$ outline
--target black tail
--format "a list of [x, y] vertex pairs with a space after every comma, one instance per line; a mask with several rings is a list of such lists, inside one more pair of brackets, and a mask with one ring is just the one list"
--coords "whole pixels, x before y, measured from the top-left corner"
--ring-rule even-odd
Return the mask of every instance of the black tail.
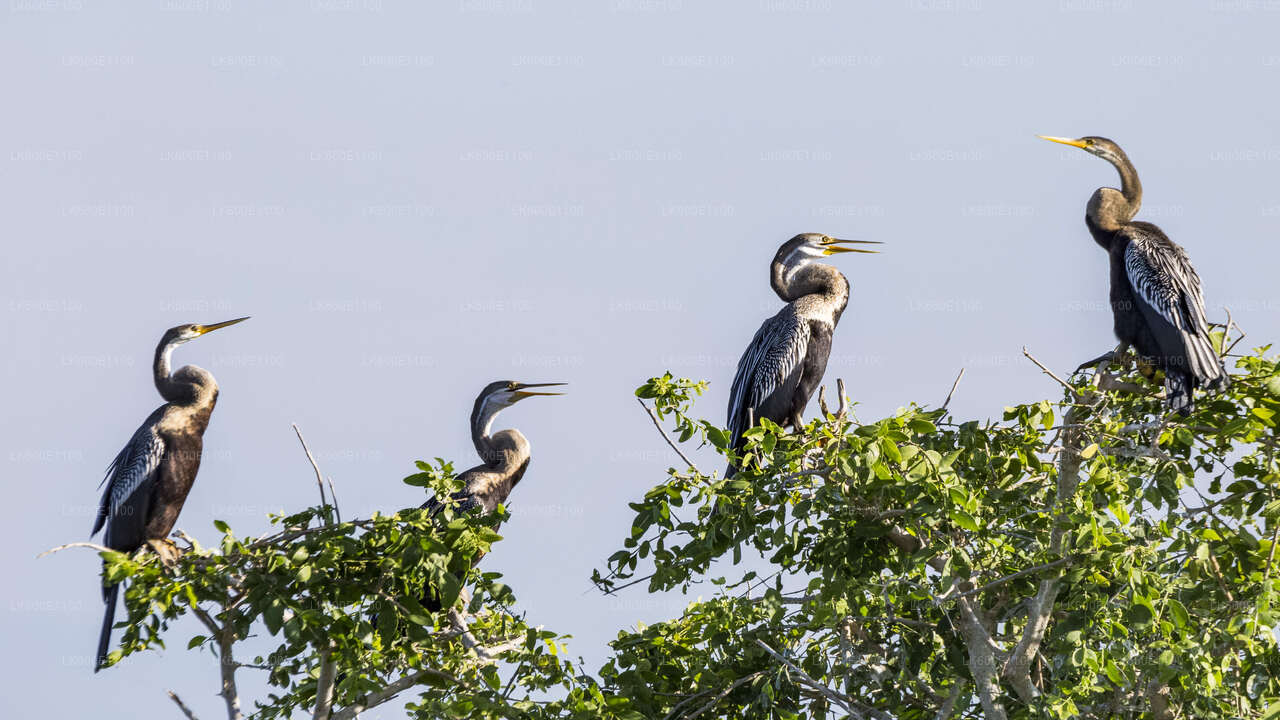
[[1193, 400], [1194, 384], [1191, 377], [1183, 371], [1171, 369], [1167, 369], [1165, 379], [1166, 401], [1169, 407], [1185, 417], [1189, 415], [1193, 407]]
[[106, 658], [110, 647], [110, 639], [119, 590], [119, 582], [102, 588], [105, 605], [105, 613], [100, 635], [97, 653], [95, 660], [95, 673], [105, 667]]

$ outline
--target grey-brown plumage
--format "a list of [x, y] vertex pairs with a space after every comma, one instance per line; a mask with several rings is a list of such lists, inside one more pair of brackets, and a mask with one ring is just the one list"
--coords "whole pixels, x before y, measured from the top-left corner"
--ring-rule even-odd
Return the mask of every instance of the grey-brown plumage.
[[1106, 138], [1091, 136], [1075, 139], [1044, 137], [1051, 141], [1077, 147], [1108, 161], [1119, 171], [1121, 188], [1100, 187], [1092, 194], [1086, 209], [1086, 224], [1094, 240], [1108, 253], [1110, 264], [1110, 301], [1119, 348], [1081, 365], [1082, 369], [1118, 357], [1132, 345], [1144, 366], [1158, 368], [1165, 372], [1166, 404], [1184, 416], [1192, 410], [1194, 390], [1199, 387], [1217, 388], [1225, 386], [1228, 380], [1224, 366], [1211, 345], [1200, 280], [1184, 249], [1169, 239], [1155, 224], [1133, 220], [1142, 203], [1142, 187], [1132, 162], [1118, 145]]
[[[182, 325], [167, 330], [156, 349], [153, 367], [155, 387], [167, 402], [150, 414], [110, 465], [102, 482], [105, 486], [91, 536], [105, 528], [104, 545], [115, 550], [130, 554], [148, 543], [162, 554], [165, 540], [173, 528], [198, 471], [202, 452], [202, 439], [218, 396], [218, 386], [211, 373], [190, 364], [170, 373], [171, 354], [178, 346], [206, 333], [248, 319], [240, 319], [209, 325]], [[95, 672], [103, 667], [109, 647], [119, 584], [103, 584], [103, 594], [106, 607], [95, 663]]]
[[[799, 428], [805, 407], [821, 380], [829, 357], [833, 333], [849, 300], [849, 285], [846, 277], [833, 266], [816, 262], [820, 258], [841, 252], [875, 252], [868, 250], [845, 247], [841, 244], [870, 242], [839, 240], [824, 235], [808, 233], [795, 236], [780, 247], [770, 265], [770, 283], [776, 294], [787, 304], [774, 316], [763, 323], [741, 357], [730, 392], [727, 423], [733, 449], [742, 447], [742, 436], [752, 422], [765, 417], [781, 425]], [[737, 469], [731, 464], [726, 471], [727, 478], [733, 476]]]

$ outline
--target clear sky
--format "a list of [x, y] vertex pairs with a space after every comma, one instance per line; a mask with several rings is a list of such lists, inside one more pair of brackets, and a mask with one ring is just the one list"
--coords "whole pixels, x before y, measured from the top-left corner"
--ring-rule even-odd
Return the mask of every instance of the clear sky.
[[1256, 343], [1279, 339], [1276, 232], [1280, 227], [1280, 54], [1276, 0], [1001, 2], [997, 0], [902, 0], [854, 10], [832, 0], [613, 0], [569, 6], [538, 0], [451, 0], [439, 3], [327, 0], [263, 4], [232, 0], [158, 0], [109, 9], [81, 0], [6, 0], [0, 11], [0, 339], [0, 455], [9, 512], [0, 528], [3, 580], [0, 716], [177, 718], [164, 690], [173, 688], [205, 719], [221, 715], [214, 659], [183, 650], [196, 624], [181, 624], [168, 651], [139, 656], [95, 677], [89, 667], [101, 617], [96, 555], [84, 549], [35, 560], [38, 551], [88, 536], [103, 469], [159, 400], [149, 378], [152, 349], [167, 326], [253, 315], [251, 321], [181, 347], [174, 360], [211, 369], [223, 391], [206, 438], [206, 459], [178, 527], [211, 544], [215, 517], [246, 533], [264, 530], [266, 513], [315, 502], [311, 471], [289, 427], [299, 422], [348, 515], [420, 503], [421, 491], [401, 484], [414, 459], [438, 456], [475, 464], [466, 421], [476, 392], [492, 379], [571, 382], [567, 397], [524, 401], [498, 420], [527, 434], [534, 453], [501, 542], [484, 564], [505, 574], [534, 623], [576, 636], [571, 647], [597, 668], [618, 628], [679, 613], [681, 597], [599, 596], [587, 580], [627, 533], [630, 501], [661, 480], [672, 457], [631, 394], [644, 379], [667, 370], [713, 383], [698, 410], [721, 422], [735, 361], [757, 327], [779, 304], [767, 286], [767, 264], [780, 243], [802, 230], [886, 242], [883, 255], [837, 257], [854, 288], [827, 374], [845, 378], [865, 420], [914, 401], [939, 404], [961, 366], [969, 369], [952, 405], [960, 416], [992, 417], [1005, 405], [1058, 394], [1019, 351], [1023, 345], [1063, 372], [1112, 346], [1105, 260], [1081, 221], [1089, 193], [1117, 178], [1100, 158], [1037, 140], [1034, 134], [1111, 136], [1136, 162], [1147, 194], [1141, 214], [1187, 248], [1203, 279], [1210, 319], [1223, 320], [1225, 304]]

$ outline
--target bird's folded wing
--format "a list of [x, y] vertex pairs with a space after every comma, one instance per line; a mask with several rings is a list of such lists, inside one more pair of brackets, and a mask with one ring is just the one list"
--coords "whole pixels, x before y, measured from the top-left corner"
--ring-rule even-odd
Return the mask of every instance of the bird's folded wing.
[[97, 533], [110, 518], [116, 518], [129, 503], [129, 499], [139, 488], [153, 480], [165, 453], [165, 442], [157, 431], [155, 423], [149, 422], [140, 427], [106, 472], [106, 486], [92, 533]]
[[[1166, 354], [1185, 351], [1190, 370], [1200, 378], [1213, 378], [1221, 374], [1221, 365], [1209, 341], [1207, 321], [1205, 315], [1200, 280], [1184, 251], [1172, 242], [1136, 233], [1125, 250], [1125, 271], [1144, 315], [1152, 323], [1158, 318], [1168, 325], [1181, 342], [1182, 348], [1164, 347]], [[1153, 327], [1158, 340], [1171, 335]]]
[[756, 333], [740, 360], [730, 393], [730, 401], [728, 411], [729, 427], [735, 445], [747, 427], [747, 410], [757, 408], [793, 374], [797, 371], [805, 355], [810, 335], [809, 324], [789, 305], [783, 311], [766, 321]]

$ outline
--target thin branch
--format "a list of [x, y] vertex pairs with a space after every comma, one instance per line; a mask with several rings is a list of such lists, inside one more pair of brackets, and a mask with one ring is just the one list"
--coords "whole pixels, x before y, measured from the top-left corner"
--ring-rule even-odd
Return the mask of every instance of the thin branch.
[[946, 410], [958, 385], [966, 372], [966, 368], [961, 368], [952, 386], [940, 408], [941, 410]]
[[335, 518], [337, 523], [341, 524], [341, 515], [336, 498], [336, 491], [331, 477], [325, 479], [329, 487], [329, 495], [330, 501], [334, 509]]
[[170, 689], [167, 694], [179, 708], [186, 717], [190, 720], [198, 720], [197, 716], [189, 709], [175, 692]]
[[437, 679], [455, 685], [465, 687], [465, 683], [460, 679], [449, 673], [432, 668], [425, 668], [408, 675], [404, 676], [380, 690], [363, 697], [357, 702], [332, 715], [330, 720], [354, 720], [362, 712], [393, 699], [401, 692], [431, 678]]
[[1042, 372], [1052, 378], [1068, 391], [1072, 398], [1078, 398], [1078, 394], [1075, 388], [1063, 380], [1031, 354], [1027, 348], [1023, 346], [1022, 351], [1024, 356], [1040, 368]]
[[954, 597], [961, 598], [982, 593], [992, 588], [1022, 577], [1064, 565], [1074, 559], [1070, 556], [1066, 556], [1048, 563], [1025, 569], [997, 579], [982, 586], [959, 593]]
[[845, 388], [844, 380], [838, 377], [836, 381], [838, 394], [838, 403], [836, 415], [839, 419], [844, 419], [847, 415], [849, 408], [849, 400]]
[[686, 456], [672, 440], [662, 426], [654, 410], [644, 403], [642, 399], [637, 398], [637, 402], [646, 410], [653, 423], [667, 443], [686, 464], [697, 473], [701, 474], [694, 463]]
[[847, 711], [852, 712], [852, 699], [845, 695], [817, 681], [802, 669], [757, 637], [755, 643], [797, 675], [802, 683], [817, 691]]
[[[710, 710], [724, 698], [734, 690], [742, 685], [747, 683], [762, 675], [764, 671], [758, 671], [742, 677], [734, 681], [708, 702], [692, 713], [682, 716], [686, 720], [692, 720]], [[673, 717], [679, 705], [667, 716], [668, 719]], [[689, 701], [685, 700], [682, 704]], [[694, 698], [699, 697], [696, 694]]]
[[822, 385], [819, 389], [818, 400], [820, 410], [824, 418], [829, 416], [830, 414], [825, 395], [826, 386]]
[[292, 426], [315, 473], [321, 501], [321, 507], [325, 507], [329, 504], [326, 498], [322, 474], [315, 459], [304, 438], [297, 424], [295, 422]]
[[36, 559], [58, 552], [65, 549], [76, 547], [87, 547], [102, 552], [118, 552], [110, 548], [91, 542], [72, 542], [49, 549], [37, 555]]

